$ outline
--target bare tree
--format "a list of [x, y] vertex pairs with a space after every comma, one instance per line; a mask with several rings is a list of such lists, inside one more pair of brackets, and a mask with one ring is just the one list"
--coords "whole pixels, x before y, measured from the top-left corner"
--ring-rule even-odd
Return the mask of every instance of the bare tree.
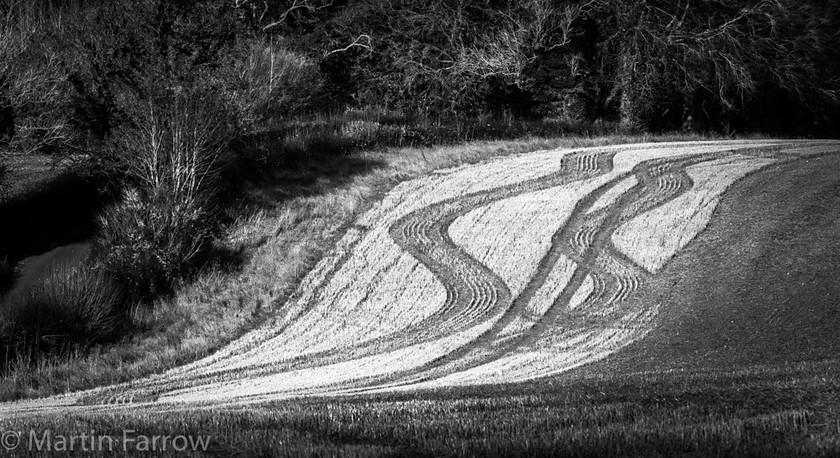
[[21, 153], [27, 153], [60, 146], [65, 147], [71, 145], [74, 139], [74, 134], [65, 117], [54, 108], [67, 101], [66, 76], [57, 53], [41, 43], [40, 36], [49, 24], [24, 2], [13, 2], [7, 5], [0, 18], [0, 119], [0, 139], [9, 143], [11, 148]]
[[[798, 92], [817, 85], [809, 83], [812, 73], [806, 58], [816, 52], [813, 38], [808, 30], [791, 30], [799, 18], [794, 2], [783, 0], [760, 0], [733, 7], [729, 4], [699, 6], [690, 0], [674, 2], [660, 2], [652, 0], [613, 2], [599, 1], [596, 10], [600, 18], [612, 18], [611, 33], [602, 44], [606, 58], [614, 60], [607, 65], [616, 69], [613, 96], [620, 96], [619, 108], [622, 124], [632, 127], [643, 127], [643, 105], [666, 89], [686, 95], [700, 89], [715, 95], [722, 106], [730, 108], [754, 92], [762, 81], [771, 80], [787, 91]], [[670, 89], [661, 86], [667, 81]]]
[[[559, 4], [550, 0], [529, 0], [525, 2], [511, 2], [505, 7], [499, 7], [498, 2], [454, 0], [415, 2], [401, 1], [367, 0], [368, 9], [389, 20], [381, 22], [378, 34], [367, 31], [360, 35], [354, 30], [346, 31], [347, 35], [358, 35], [350, 46], [372, 50], [375, 46], [378, 53], [391, 55], [402, 79], [391, 85], [402, 92], [398, 99], [410, 98], [423, 100], [430, 106], [445, 106], [452, 108], [469, 104], [469, 100], [478, 97], [485, 83], [491, 80], [525, 88], [529, 82], [524, 70], [535, 61], [540, 53], [567, 46], [576, 34], [573, 24], [590, 6], [592, 2], [568, 2]], [[336, 50], [346, 50], [343, 45]]]
[[559, 5], [549, 0], [530, 0], [520, 4], [517, 8], [503, 14], [501, 23], [498, 27], [483, 34], [474, 46], [462, 46], [458, 54], [457, 70], [483, 78], [500, 76], [512, 83], [522, 86], [527, 83], [523, 70], [535, 61], [539, 53], [543, 53], [568, 46], [579, 31], [574, 28], [574, 23], [592, 7], [593, 1], [570, 3]]

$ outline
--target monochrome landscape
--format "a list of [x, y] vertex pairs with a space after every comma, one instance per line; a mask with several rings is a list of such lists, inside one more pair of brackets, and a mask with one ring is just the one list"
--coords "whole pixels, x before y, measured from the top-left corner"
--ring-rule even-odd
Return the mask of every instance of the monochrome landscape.
[[102, 1], [0, 1], [0, 288], [0, 452], [13, 456], [832, 456], [840, 453], [840, 287], [840, 34], [840, 8], [830, 2], [748, 1], [355, 1], [150, 0]]

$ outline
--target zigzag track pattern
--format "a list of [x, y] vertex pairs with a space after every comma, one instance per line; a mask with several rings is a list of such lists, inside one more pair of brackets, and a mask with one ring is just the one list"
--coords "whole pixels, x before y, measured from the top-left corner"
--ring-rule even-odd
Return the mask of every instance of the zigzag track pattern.
[[[555, 170], [521, 181], [451, 197], [420, 206], [391, 220], [385, 228], [359, 223], [353, 227], [333, 258], [307, 277], [294, 305], [280, 314], [275, 323], [209, 358], [149, 379], [78, 394], [62, 400], [60, 404], [154, 405], [194, 405], [212, 400], [243, 403], [310, 395], [344, 395], [460, 384], [494, 383], [546, 376], [604, 356], [643, 336], [654, 325], [658, 304], [639, 304], [628, 300], [653, 273], [635, 260], [634, 254], [616, 248], [613, 235], [625, 224], [694, 192], [695, 184], [688, 169], [726, 158], [747, 162], [754, 158], [765, 158], [764, 164], [839, 151], [834, 142], [746, 142], [649, 145], [580, 150], [564, 153]], [[295, 337], [288, 331], [298, 323], [319, 323], [314, 304], [326, 297], [327, 280], [347, 273], [364, 233], [384, 230], [402, 254], [381, 265], [383, 273], [412, 259], [419, 263], [405, 274], [414, 276], [422, 265], [442, 286], [445, 295], [433, 310], [408, 325], [336, 345], [322, 345], [325, 349], [297, 354], [278, 345]], [[553, 189], [583, 190], [554, 234], [524, 286], [513, 291], [504, 272], [495, 272], [453, 239], [452, 224], [470, 214], [521, 196]], [[360, 305], [375, 295], [395, 294], [378, 273], [359, 294]], [[531, 355], [548, 358], [534, 363], [534, 370], [507, 374], [503, 371], [529, 367]], [[335, 323], [363, 319], [350, 307]], [[329, 340], [329, 328], [315, 335], [298, 329], [299, 336], [320, 335]], [[371, 323], [358, 329], [377, 329], [377, 316], [370, 316]], [[314, 378], [292, 383], [307, 374]], [[248, 365], [235, 364], [247, 356]], [[380, 366], [399, 362], [394, 369]], [[561, 353], [566, 360], [550, 359]], [[446, 172], [434, 175], [444, 181]], [[421, 198], [407, 194], [399, 199]], [[103, 407], [78, 405], [78, 409]], [[304, 350], [307, 342], [297, 342]]]

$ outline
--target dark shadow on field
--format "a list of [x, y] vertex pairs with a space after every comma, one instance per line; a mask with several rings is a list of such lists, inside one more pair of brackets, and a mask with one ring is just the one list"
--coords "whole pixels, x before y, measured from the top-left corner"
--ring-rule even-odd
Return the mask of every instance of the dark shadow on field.
[[[294, 448], [297, 438], [316, 439], [328, 444], [348, 445], [342, 450], [352, 450], [356, 444], [376, 444], [416, 456], [817, 456], [836, 456], [836, 424], [833, 411], [838, 367], [835, 360], [742, 373], [690, 373], [604, 374], [594, 377], [555, 377], [515, 384], [479, 386], [331, 398], [305, 398], [268, 404], [248, 411], [264, 412], [266, 420], [261, 424], [236, 423], [244, 430], [290, 429], [294, 431], [282, 445]], [[801, 453], [804, 433], [809, 435], [811, 453]], [[232, 413], [228, 423], [239, 422], [241, 418]]]
[[350, 183], [354, 178], [386, 165], [384, 161], [362, 157], [354, 153], [354, 146], [348, 139], [339, 137], [310, 138], [298, 144], [286, 141], [283, 130], [274, 130], [251, 135], [238, 139], [232, 146], [236, 157], [223, 171], [223, 182], [222, 205], [229, 210], [272, 208], [291, 199], [328, 194], [338, 188]]

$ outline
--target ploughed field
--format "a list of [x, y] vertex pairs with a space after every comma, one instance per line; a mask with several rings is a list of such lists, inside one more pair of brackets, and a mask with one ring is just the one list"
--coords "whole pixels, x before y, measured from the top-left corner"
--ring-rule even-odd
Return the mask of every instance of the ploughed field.
[[[361, 216], [332, 250], [303, 281], [295, 295], [273, 318], [213, 355], [161, 374], [122, 385], [0, 406], [3, 417], [67, 411], [90, 412], [139, 407], [165, 411], [204, 406], [229, 407], [290, 399], [414, 393], [418, 390], [471, 389], [505, 384], [508, 390], [594, 371], [670, 370], [695, 364], [731, 363], [738, 359], [706, 350], [739, 333], [735, 328], [702, 329], [714, 323], [698, 315], [691, 319], [667, 313], [676, 303], [687, 310], [686, 298], [661, 293], [687, 275], [696, 277], [690, 285], [696, 297], [704, 293], [703, 276], [714, 270], [719, 284], [747, 274], [727, 261], [728, 252], [708, 253], [695, 274], [689, 264], [675, 273], [667, 270], [709, 224], [727, 190], [748, 175], [822, 160], [840, 151], [838, 142], [757, 140], [643, 144], [537, 152], [439, 171], [395, 186], [378, 204]], [[750, 241], [749, 227], [731, 231], [739, 246]], [[755, 324], [744, 310], [726, 316], [748, 327]], [[780, 305], [773, 320], [779, 324], [791, 311]], [[756, 344], [734, 340], [731, 344], [756, 352]], [[739, 297], [718, 297], [738, 309]]]

